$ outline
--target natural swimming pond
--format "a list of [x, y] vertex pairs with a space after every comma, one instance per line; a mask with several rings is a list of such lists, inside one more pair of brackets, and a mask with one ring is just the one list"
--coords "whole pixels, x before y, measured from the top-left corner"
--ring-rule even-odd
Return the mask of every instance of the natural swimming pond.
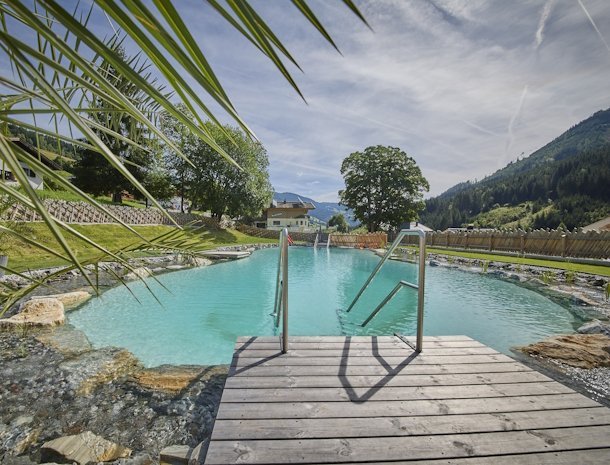
[[[140, 281], [113, 288], [69, 315], [69, 322], [85, 332], [95, 347], [114, 346], [128, 348], [147, 366], [166, 364], [217, 364], [230, 362], [236, 336], [274, 334], [272, 313], [274, 300], [278, 255], [277, 248], [256, 251], [250, 258], [158, 276], [161, 286], [152, 279], [145, 280], [155, 293], [154, 297]], [[350, 314], [343, 313], [380, 259], [371, 252], [346, 249], [320, 249], [291, 247], [289, 251], [289, 335], [331, 335], [354, 334], [387, 335], [396, 332], [414, 336], [416, 327], [416, 291], [405, 288], [363, 329], [359, 325], [395, 285], [401, 279], [416, 283], [417, 265], [389, 260]], [[424, 335], [467, 335], [502, 352], [509, 353], [510, 347], [530, 343], [552, 334], [571, 332], [580, 323], [570, 311], [535, 292], [488, 275], [428, 266], [426, 272]], [[130, 289], [140, 302], [131, 295]]]

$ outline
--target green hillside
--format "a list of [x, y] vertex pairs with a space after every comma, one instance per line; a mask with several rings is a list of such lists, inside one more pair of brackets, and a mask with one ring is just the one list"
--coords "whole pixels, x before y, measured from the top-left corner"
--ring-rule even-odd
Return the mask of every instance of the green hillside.
[[426, 210], [421, 216], [421, 222], [435, 229], [442, 229], [474, 223], [482, 227], [495, 227], [554, 228], [564, 226], [570, 229], [581, 227], [610, 215], [610, 109], [597, 113], [572, 128], [528, 157], [513, 163], [480, 181], [460, 183], [439, 196], [426, 201]]

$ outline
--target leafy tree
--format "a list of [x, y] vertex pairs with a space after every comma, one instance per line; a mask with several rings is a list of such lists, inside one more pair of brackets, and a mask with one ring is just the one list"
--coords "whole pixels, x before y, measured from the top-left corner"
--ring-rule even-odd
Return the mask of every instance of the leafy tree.
[[423, 192], [429, 190], [429, 184], [422, 174], [414, 159], [398, 148], [379, 145], [367, 148], [362, 152], [354, 152], [342, 161], [341, 172], [345, 182], [345, 189], [339, 192], [341, 203], [354, 211], [355, 217], [368, 227], [369, 232], [377, 231], [381, 225], [388, 225], [393, 228], [398, 228], [402, 223], [417, 219], [419, 213], [424, 207]]
[[338, 232], [348, 232], [349, 228], [348, 224], [345, 217], [342, 213], [337, 213], [330, 218], [328, 222], [328, 226], [331, 227], [336, 227]]
[[239, 166], [219, 157], [215, 149], [199, 139], [191, 140], [191, 136], [187, 134], [182, 149], [192, 163], [186, 165], [181, 159], [174, 159], [175, 175], [179, 181], [181, 188], [186, 192], [194, 207], [204, 210], [210, 210], [214, 218], [220, 219], [224, 213], [232, 217], [255, 216], [270, 202], [273, 190], [269, 180], [267, 168], [269, 164], [265, 148], [259, 143], [254, 141], [239, 129], [229, 126], [219, 127], [209, 122], [203, 125], [217, 143]]
[[[94, 111], [89, 116], [93, 120], [96, 134], [121, 161], [138, 181], [142, 182], [146, 176], [147, 168], [152, 160], [148, 149], [141, 145], [145, 143], [146, 135], [144, 129], [136, 120], [126, 113], [116, 111], [117, 109], [108, 105], [102, 98], [97, 98], [92, 104]], [[94, 195], [99, 195], [111, 193], [114, 202], [121, 203], [123, 191], [132, 191], [133, 187], [131, 182], [121, 174], [111, 162], [96, 150], [85, 150], [74, 165], [74, 184], [83, 190]], [[107, 78], [112, 80], [115, 87], [119, 90], [138, 107], [142, 109], [148, 105], [149, 97], [136, 85], [107, 61], [103, 61], [100, 66], [100, 70]], [[125, 52], [121, 46], [115, 45], [113, 50], [125, 60]], [[140, 72], [144, 72], [146, 65], [139, 67]]]

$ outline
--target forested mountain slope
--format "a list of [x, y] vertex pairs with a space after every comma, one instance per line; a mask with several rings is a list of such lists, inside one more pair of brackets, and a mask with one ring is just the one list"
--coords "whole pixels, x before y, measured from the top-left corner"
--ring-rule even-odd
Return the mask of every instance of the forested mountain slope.
[[[513, 163], [480, 181], [460, 183], [439, 196], [426, 201], [426, 210], [421, 216], [421, 222], [435, 229], [443, 229], [472, 223], [482, 227], [512, 227], [553, 228], [564, 226], [570, 229], [587, 225], [610, 214], [610, 109], [597, 113], [572, 128], [528, 157]], [[516, 207], [511, 211], [522, 218], [510, 217], [503, 223], [498, 219], [503, 217], [493, 212], [511, 207]]]

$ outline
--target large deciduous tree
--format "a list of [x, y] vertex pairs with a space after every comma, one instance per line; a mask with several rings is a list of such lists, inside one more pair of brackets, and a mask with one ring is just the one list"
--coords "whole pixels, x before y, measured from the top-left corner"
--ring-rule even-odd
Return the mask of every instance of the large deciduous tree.
[[337, 213], [330, 218], [328, 222], [328, 227], [336, 227], [338, 232], [348, 232], [349, 226], [345, 217], [342, 213]]
[[355, 217], [368, 227], [369, 232], [377, 231], [383, 225], [398, 229], [403, 222], [416, 220], [419, 212], [424, 208], [423, 193], [429, 190], [429, 184], [422, 174], [414, 159], [398, 148], [378, 145], [366, 148], [363, 152], [354, 152], [342, 161], [341, 172], [345, 182], [345, 189], [339, 192], [341, 203], [354, 211]]
[[169, 165], [173, 167], [173, 176], [179, 191], [185, 193], [196, 209], [209, 210], [214, 218], [219, 219], [225, 214], [232, 217], [255, 216], [270, 202], [273, 190], [270, 183], [267, 169], [269, 164], [267, 154], [262, 144], [253, 140], [237, 128], [229, 126], [220, 127], [209, 122], [204, 124], [204, 128], [239, 167], [218, 156], [214, 148], [186, 132], [180, 130], [181, 124], [174, 121], [166, 121], [165, 125], [168, 130], [168, 134], [187, 156], [191, 163], [186, 163], [181, 159], [171, 155]]
[[208, 129], [216, 141], [239, 166], [239, 167], [218, 156], [216, 150], [204, 142], [198, 141], [198, 150], [193, 153], [191, 159], [193, 166], [188, 188], [190, 197], [193, 204], [211, 212], [213, 218], [220, 219], [224, 213], [232, 217], [245, 216], [256, 216], [270, 202], [273, 190], [270, 183], [267, 169], [269, 164], [267, 154], [262, 144], [254, 141], [237, 128], [226, 126], [222, 128], [207, 122]]

